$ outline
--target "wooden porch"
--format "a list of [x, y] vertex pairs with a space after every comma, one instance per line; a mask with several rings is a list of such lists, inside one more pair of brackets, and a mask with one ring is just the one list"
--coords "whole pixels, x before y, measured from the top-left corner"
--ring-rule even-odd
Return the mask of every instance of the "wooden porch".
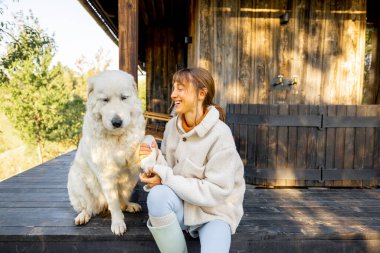
[[[380, 244], [380, 189], [310, 188], [285, 188], [279, 189], [257, 188], [248, 184], [244, 204], [245, 214], [237, 232], [232, 239], [231, 252], [297, 253], [298, 252], [343, 252], [347, 253], [368, 252], [379, 252]], [[123, 237], [117, 237], [110, 232], [110, 216], [93, 218], [88, 225], [78, 227], [73, 224], [75, 213], [69, 203], [66, 186], [68, 169], [75, 153], [71, 152], [0, 183], [0, 253], [13, 252], [82, 252], [158, 252], [154, 242], [145, 225], [147, 219], [146, 196], [143, 191], [138, 190], [138, 198], [144, 209], [143, 213], [135, 214], [125, 214], [128, 231]], [[199, 240], [187, 237], [189, 252], [199, 252]]]

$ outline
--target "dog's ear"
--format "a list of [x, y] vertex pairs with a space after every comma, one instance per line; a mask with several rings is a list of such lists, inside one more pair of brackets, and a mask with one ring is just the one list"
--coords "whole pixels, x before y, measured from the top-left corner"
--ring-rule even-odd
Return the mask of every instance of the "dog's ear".
[[92, 93], [94, 89], [95, 77], [93, 77], [89, 79], [87, 83], [87, 97], [89, 97]]

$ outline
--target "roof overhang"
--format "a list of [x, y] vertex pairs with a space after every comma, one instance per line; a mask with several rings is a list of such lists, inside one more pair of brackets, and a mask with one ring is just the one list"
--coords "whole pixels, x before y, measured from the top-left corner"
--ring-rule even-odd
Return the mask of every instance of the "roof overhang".
[[118, 45], [118, 1], [100, 0], [78, 0], [80, 3], [93, 18], [98, 24], [105, 32], [116, 45]]

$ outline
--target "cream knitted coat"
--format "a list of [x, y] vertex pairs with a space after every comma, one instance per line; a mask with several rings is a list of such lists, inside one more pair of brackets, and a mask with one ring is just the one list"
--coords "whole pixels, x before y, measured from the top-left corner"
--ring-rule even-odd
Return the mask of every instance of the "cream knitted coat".
[[244, 168], [242, 161], [237, 151], [232, 134], [229, 127], [223, 122], [219, 120], [219, 111], [211, 105], [207, 114], [200, 124], [187, 133], [183, 130], [181, 117], [175, 117], [167, 123], [157, 162], [153, 169], [162, 178], [162, 184], [169, 186], [180, 198], [184, 200], [184, 223], [188, 226], [196, 226], [215, 219], [220, 219], [225, 221], [230, 225], [232, 234], [234, 234], [243, 214], [243, 199], [245, 191]]

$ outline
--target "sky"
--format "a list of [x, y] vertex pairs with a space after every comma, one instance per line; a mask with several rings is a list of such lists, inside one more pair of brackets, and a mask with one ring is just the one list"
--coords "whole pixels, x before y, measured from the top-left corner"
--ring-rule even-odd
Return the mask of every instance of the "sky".
[[57, 46], [54, 62], [59, 61], [70, 68], [75, 70], [75, 61], [83, 55], [89, 59], [93, 59], [96, 52], [101, 48], [106, 52], [111, 60], [111, 63], [108, 69], [118, 69], [118, 47], [106, 34], [82, 6], [78, 0], [20, 0], [16, 1], [12, 0], [0, 0], [1, 4], [6, 6], [4, 9], [4, 19], [10, 19], [13, 13], [21, 10], [26, 14], [32, 9], [34, 16], [38, 18], [41, 28], [46, 31], [49, 35], [53, 35]]

